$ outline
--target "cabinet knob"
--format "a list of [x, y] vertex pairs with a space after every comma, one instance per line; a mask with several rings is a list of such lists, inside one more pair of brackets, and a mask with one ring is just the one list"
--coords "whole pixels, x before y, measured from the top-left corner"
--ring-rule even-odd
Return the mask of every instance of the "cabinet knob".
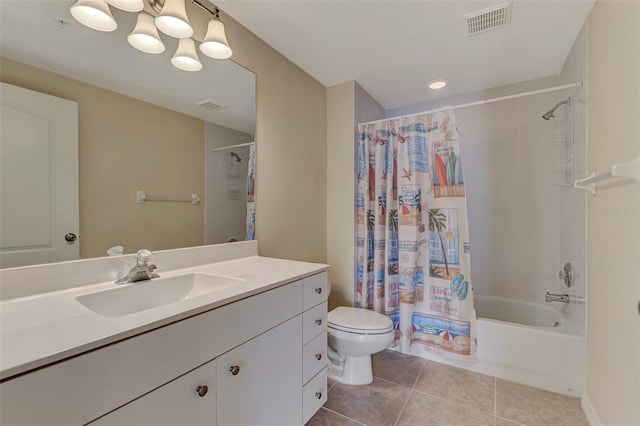
[[316, 319], [315, 322], [316, 325], [319, 326], [322, 324], [322, 319]]
[[322, 355], [323, 354], [319, 353], [315, 355], [316, 360], [318, 360], [318, 361], [322, 359]]
[[315, 291], [317, 294], [321, 294], [322, 292], [322, 288], [320, 287], [316, 288], [315, 287]]
[[231, 366], [229, 370], [230, 371], [233, 376], [234, 374], [234, 376], [238, 374], [240, 370], [240, 367], [238, 366]]
[[202, 386], [198, 386], [196, 389], [197, 392], [200, 397], [204, 397], [207, 393], [208, 391], [208, 387], [205, 385], [200, 385]]
[[322, 392], [316, 392], [315, 395], [315, 396], [319, 401], [322, 397]]

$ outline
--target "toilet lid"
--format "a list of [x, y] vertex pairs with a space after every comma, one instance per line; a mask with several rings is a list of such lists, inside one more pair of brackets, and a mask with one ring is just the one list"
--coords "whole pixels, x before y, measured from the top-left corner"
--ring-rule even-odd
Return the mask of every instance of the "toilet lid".
[[381, 332], [387, 332], [393, 330], [393, 324], [390, 318], [382, 314], [372, 311], [364, 309], [348, 307], [339, 307], [328, 313], [328, 322], [329, 326], [338, 329], [349, 331], [361, 330], [365, 332], [370, 332], [374, 331]]

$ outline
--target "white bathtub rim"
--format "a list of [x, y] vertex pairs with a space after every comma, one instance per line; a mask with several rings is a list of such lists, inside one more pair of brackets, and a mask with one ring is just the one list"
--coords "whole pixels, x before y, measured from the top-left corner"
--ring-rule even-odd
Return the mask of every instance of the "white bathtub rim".
[[578, 339], [582, 339], [572, 321], [568, 320], [564, 320], [561, 324], [556, 327], [548, 327], [534, 326], [486, 318], [477, 318], [477, 322], [484, 322], [493, 324], [504, 327], [515, 327], [524, 328], [533, 332], [539, 333], [558, 334], [564, 335]]
[[535, 308], [552, 312], [560, 324], [557, 326], [538, 326], [512, 322], [490, 318], [481, 317], [477, 317], [477, 321], [484, 321], [497, 324], [501, 324], [505, 326], [511, 326], [522, 327], [535, 331], [552, 333], [576, 336], [579, 336], [578, 330], [572, 318], [566, 312], [560, 311], [542, 303], [527, 301], [504, 297], [483, 295], [474, 295], [474, 298], [491, 300], [503, 302], [509, 304], [517, 303], [526, 305]]

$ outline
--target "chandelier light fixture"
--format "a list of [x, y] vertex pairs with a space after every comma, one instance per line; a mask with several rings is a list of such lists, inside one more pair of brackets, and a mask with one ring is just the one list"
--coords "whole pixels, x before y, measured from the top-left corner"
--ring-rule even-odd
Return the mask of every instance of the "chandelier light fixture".
[[170, 62], [177, 68], [186, 71], [197, 71], [202, 70], [203, 66], [198, 57], [195, 47], [195, 41], [191, 38], [183, 38], [179, 40], [179, 44], [176, 52]]
[[154, 18], [150, 15], [143, 11], [139, 13], [135, 28], [127, 38], [130, 45], [139, 50], [146, 53], [155, 54], [163, 53], [165, 50], [165, 46], [160, 37], [157, 29], [154, 23]]
[[218, 9], [216, 9], [215, 14], [209, 21], [205, 37], [200, 45], [201, 52], [210, 57], [216, 59], [227, 59], [232, 56], [232, 51], [226, 38], [224, 27], [224, 25], [221, 20], [220, 22]]
[[180, 39], [192, 37], [194, 32], [187, 15], [184, 0], [164, 0], [164, 4], [160, 13], [155, 19], [155, 25], [160, 31], [172, 37]]
[[128, 12], [138, 12], [144, 9], [144, 0], [106, 0], [108, 4], [109, 4], [121, 10]]
[[103, 0], [78, 0], [70, 9], [70, 13], [80, 23], [92, 29], [105, 32], [113, 31], [117, 29], [117, 23], [113, 17], [108, 4]]
[[145, 11], [145, 0], [78, 0], [70, 9], [71, 15], [80, 23], [92, 29], [105, 32], [116, 31], [118, 24], [111, 13], [110, 6], [127, 12], [138, 13], [136, 25], [127, 38], [130, 45], [140, 51], [151, 54], [159, 54], [164, 52], [166, 48], [158, 30], [168, 36], [179, 39], [177, 51], [171, 59], [171, 63], [177, 68], [186, 71], [200, 71], [203, 67], [196, 50], [196, 41], [192, 38], [194, 33], [186, 8], [185, 1], [190, 1], [211, 15], [207, 28], [206, 34], [198, 49], [205, 55], [215, 59], [227, 59], [231, 57], [232, 51], [226, 37], [224, 25], [219, 16], [219, 9], [210, 10], [198, 0], [146, 0], [149, 7]]

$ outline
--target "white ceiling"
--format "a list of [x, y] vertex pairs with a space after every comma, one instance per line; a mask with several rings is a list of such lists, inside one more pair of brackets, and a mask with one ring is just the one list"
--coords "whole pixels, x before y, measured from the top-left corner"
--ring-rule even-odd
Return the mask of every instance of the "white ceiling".
[[[92, 30], [75, 21], [70, 15], [69, 8], [76, 0], [0, 0], [0, 55], [101, 87], [250, 134], [255, 133], [255, 74], [228, 60], [218, 61], [199, 54], [204, 66], [202, 71], [191, 73], [176, 69], [169, 62], [177, 47], [177, 40], [161, 35], [167, 48], [163, 54], [153, 55], [140, 52], [130, 46], [126, 38], [135, 25], [137, 14], [124, 12], [111, 8], [118, 25], [117, 31], [106, 33]], [[196, 104], [205, 100], [209, 100], [224, 107], [217, 110], [209, 110]], [[62, 26], [56, 19], [67, 21], [68, 25]]]
[[[511, 22], [508, 26], [467, 37], [464, 15], [498, 4], [504, 1], [449, 1], [312, 0], [214, 0], [219, 7], [327, 87], [354, 79], [385, 108], [416, 103], [441, 97], [481, 90], [559, 73], [566, 57], [580, 29], [593, 6], [594, 0], [513, 0]], [[439, 78], [447, 79], [449, 86], [439, 92], [426, 89], [426, 82]]]

